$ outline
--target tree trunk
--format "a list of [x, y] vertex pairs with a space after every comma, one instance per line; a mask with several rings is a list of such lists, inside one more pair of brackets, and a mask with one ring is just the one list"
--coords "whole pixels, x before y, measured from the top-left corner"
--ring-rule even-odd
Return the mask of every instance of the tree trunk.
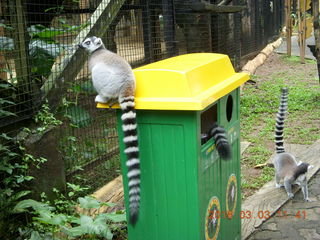
[[315, 47], [315, 53], [317, 61], [318, 72], [319, 82], [320, 84], [320, 28], [319, 9], [319, 0], [313, 0], [312, 3], [313, 14], [314, 20], [314, 24], [313, 22], [314, 28]]

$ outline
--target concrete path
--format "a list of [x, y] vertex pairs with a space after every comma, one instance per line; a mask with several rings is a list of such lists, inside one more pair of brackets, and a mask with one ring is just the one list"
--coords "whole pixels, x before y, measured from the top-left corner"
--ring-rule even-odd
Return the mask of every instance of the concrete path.
[[[292, 48], [291, 49], [291, 54], [294, 56], [300, 56], [300, 49], [298, 43], [298, 36], [292, 36], [291, 41]], [[314, 56], [312, 54], [307, 46], [308, 45], [314, 45], [315, 43], [315, 41], [314, 36], [309, 37], [311, 38], [306, 39], [306, 44], [305, 53], [306, 51], [305, 57], [311, 59], [316, 60]], [[283, 54], [286, 54], [287, 52], [286, 39], [284, 39], [281, 45], [275, 51], [275, 52]]]
[[[246, 199], [242, 203], [241, 210], [242, 214], [241, 218], [242, 226], [242, 239], [246, 239], [253, 233], [258, 230], [263, 222], [265, 222], [268, 217], [272, 216], [276, 216], [280, 208], [284, 206], [289, 200], [285, 191], [284, 188], [275, 188], [274, 179], [263, 186], [255, 193], [251, 196]], [[301, 150], [301, 146], [296, 144], [290, 144], [290, 148], [292, 152], [296, 157], [298, 161], [307, 162], [315, 167], [309, 170], [307, 176], [309, 180], [315, 175], [320, 168], [320, 163], [319, 159], [320, 153], [320, 139], [311, 145], [304, 145], [304, 150]], [[299, 190], [300, 192], [300, 187], [294, 186], [292, 190], [295, 195]], [[312, 200], [311, 192], [309, 195]]]
[[311, 202], [304, 202], [302, 192], [297, 193], [294, 199], [288, 202], [275, 213], [275, 215], [262, 224], [256, 232], [247, 239], [250, 240], [265, 240], [269, 239], [276, 240], [320, 240], [320, 172], [318, 171], [309, 183], [309, 194], [313, 201]]

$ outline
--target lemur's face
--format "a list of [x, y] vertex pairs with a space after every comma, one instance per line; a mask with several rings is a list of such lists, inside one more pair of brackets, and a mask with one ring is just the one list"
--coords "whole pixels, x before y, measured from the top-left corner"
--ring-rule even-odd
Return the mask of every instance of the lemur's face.
[[103, 43], [102, 42], [101, 38], [98, 38], [94, 36], [92, 37], [86, 38], [80, 45], [79, 43], [79, 47], [83, 48], [90, 52], [90, 53], [94, 51], [100, 47], [101, 47]]

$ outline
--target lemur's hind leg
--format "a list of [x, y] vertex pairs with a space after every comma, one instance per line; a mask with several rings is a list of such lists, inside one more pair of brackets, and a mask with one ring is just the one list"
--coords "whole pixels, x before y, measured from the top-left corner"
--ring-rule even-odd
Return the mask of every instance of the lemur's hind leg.
[[108, 105], [109, 105], [110, 108], [115, 104], [118, 102], [117, 98], [112, 98], [104, 97], [100, 95], [97, 95], [95, 99], [95, 102], [104, 103]]
[[304, 199], [304, 201], [308, 202], [312, 202], [311, 201], [308, 196], [308, 187], [306, 182], [302, 182], [304, 183], [301, 183], [301, 188], [303, 193]]
[[284, 181], [284, 185], [289, 198], [291, 198], [291, 200], [294, 196], [294, 194], [292, 192], [292, 182], [289, 178], [285, 178]]
[[109, 106], [109, 108], [113, 108], [111, 107], [116, 104], [118, 101], [118, 99], [116, 98], [110, 98], [107, 103]]
[[285, 185], [281, 184], [280, 183], [281, 178], [280, 177], [276, 172], [275, 177], [276, 185], [275, 186], [276, 188], [280, 188], [284, 186]]
[[107, 103], [110, 99], [106, 97], [100, 96], [102, 95], [97, 95], [95, 99], [95, 102], [102, 103]]

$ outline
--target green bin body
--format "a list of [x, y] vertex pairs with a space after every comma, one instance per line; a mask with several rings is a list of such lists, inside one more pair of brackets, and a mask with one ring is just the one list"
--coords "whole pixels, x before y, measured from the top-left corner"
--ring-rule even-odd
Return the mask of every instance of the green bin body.
[[[224, 95], [208, 104], [202, 109], [191, 110], [141, 109], [137, 108], [138, 135], [140, 152], [141, 184], [141, 197], [139, 217], [135, 227], [128, 223], [128, 240], [166, 240], [241, 239], [241, 228], [240, 213], [241, 205], [240, 182], [240, 133], [239, 110], [239, 86], [234, 85], [232, 90], [225, 90]], [[232, 160], [222, 160], [219, 156], [212, 138], [201, 144], [201, 134], [207, 132], [215, 121], [227, 130], [228, 139], [232, 146]], [[123, 135], [121, 117], [121, 110], [117, 110], [120, 154], [124, 188], [126, 209], [128, 209], [128, 185], [126, 161], [124, 150]], [[248, 79], [244, 76], [242, 82]]]

